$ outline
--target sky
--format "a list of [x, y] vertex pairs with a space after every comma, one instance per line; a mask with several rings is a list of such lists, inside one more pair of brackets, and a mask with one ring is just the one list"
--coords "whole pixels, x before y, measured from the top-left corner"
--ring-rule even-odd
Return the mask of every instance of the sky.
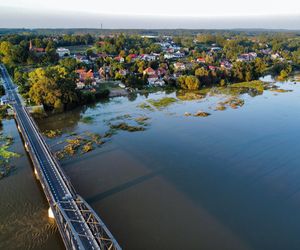
[[200, 28], [249, 28], [300, 29], [300, 0], [253, 0], [249, 1], [239, 0], [216, 0], [212, 1], [190, 0], [179, 1], [173, 0], [150, 0], [152, 1], [124, 0], [51, 0], [47, 1], [39, 0], [0, 0], [0, 27], [14, 28], [100, 28], [102, 23], [103, 28]]

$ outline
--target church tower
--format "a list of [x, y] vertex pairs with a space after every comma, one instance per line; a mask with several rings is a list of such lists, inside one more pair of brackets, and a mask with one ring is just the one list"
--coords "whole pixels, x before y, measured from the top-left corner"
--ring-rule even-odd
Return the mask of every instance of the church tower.
[[32, 51], [33, 50], [32, 41], [30, 39], [29, 47], [29, 51]]

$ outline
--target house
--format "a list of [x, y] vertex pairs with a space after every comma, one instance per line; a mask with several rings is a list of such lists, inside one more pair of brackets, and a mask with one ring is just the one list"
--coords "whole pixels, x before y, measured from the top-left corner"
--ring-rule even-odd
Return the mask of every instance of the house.
[[270, 55], [272, 52], [272, 50], [268, 48], [267, 49], [263, 49], [259, 51], [264, 55]]
[[186, 68], [185, 64], [183, 63], [177, 62], [173, 64], [175, 69], [175, 70], [180, 71], [187, 69]]
[[60, 57], [69, 56], [70, 54], [70, 50], [65, 48], [59, 47], [61, 48], [57, 48], [56, 51], [56, 52], [59, 56]]
[[79, 61], [83, 63], [88, 64], [90, 63], [89, 59], [85, 56], [80, 54], [76, 54], [75, 56], [74, 54], [74, 58]]
[[107, 54], [105, 53], [98, 53], [97, 56], [99, 58], [103, 58], [104, 60], [107, 56]]
[[217, 52], [221, 50], [221, 48], [219, 47], [211, 47], [210, 51], [211, 49], [211, 52]]
[[157, 75], [155, 70], [150, 67], [146, 68], [143, 72], [143, 75], [154, 76], [152, 75]]
[[158, 67], [157, 74], [159, 76], [164, 76], [167, 72], [167, 70], [161, 67], [159, 69]]
[[165, 59], [171, 59], [175, 58], [174, 54], [168, 53], [167, 52], [164, 56]]
[[125, 76], [127, 75], [127, 70], [124, 69], [120, 69], [118, 72], [120, 75]]
[[146, 80], [148, 80], [148, 84], [151, 85], [155, 85], [155, 84], [159, 79], [157, 74], [155, 74], [147, 77], [149, 78]]
[[178, 52], [174, 53], [174, 57], [177, 58], [182, 58], [186, 55], [185, 54], [180, 52], [181, 51], [176, 51]]
[[249, 52], [251, 53], [246, 53], [239, 55], [237, 61], [250, 61], [254, 60], [257, 56], [258, 55], [254, 52]]
[[155, 56], [157, 55], [149, 54], [142, 54], [140, 57], [141, 60], [148, 61], [155, 61], [157, 57]]
[[221, 68], [224, 69], [231, 69], [232, 68], [232, 64], [228, 61], [222, 61], [220, 64]]
[[90, 79], [91, 81], [91, 85], [96, 85], [96, 81], [95, 80], [93, 71], [91, 70], [86, 71], [85, 69], [78, 69], [77, 71], [76, 69], [76, 73], [77, 73], [79, 77], [79, 81], [75, 84], [77, 84], [77, 88], [82, 88], [82, 87], [84, 83], [84, 87], [85, 85], [87, 80]]
[[214, 71], [218, 68], [215, 66], [209, 65], [209, 70]]
[[130, 61], [135, 61], [138, 57], [138, 55], [136, 54], [129, 54], [128, 57], [132, 60]]
[[114, 58], [114, 60], [120, 62], [120, 63], [124, 63], [125, 59], [123, 57], [119, 56], [118, 56]]
[[272, 54], [271, 57], [272, 60], [276, 60], [276, 59], [281, 61], [285, 61], [284, 60], [279, 53], [274, 53], [276, 54]]
[[165, 83], [163, 79], [158, 79], [156, 80], [150, 84], [148, 80], [148, 83], [151, 85], [157, 86], [161, 86], [161, 87], [165, 85]]
[[145, 57], [147, 61], [155, 61], [156, 60], [158, 55], [153, 54], [149, 54], [151, 55], [148, 55]]
[[100, 41], [97, 43], [99, 47], [101, 47], [105, 45], [107, 43], [104, 41]]
[[83, 89], [85, 86], [86, 85], [82, 82], [79, 81], [76, 83], [77, 89]]
[[201, 57], [199, 57], [198, 59], [197, 57], [197, 62], [200, 63], [205, 63], [206, 62], [205, 58]]

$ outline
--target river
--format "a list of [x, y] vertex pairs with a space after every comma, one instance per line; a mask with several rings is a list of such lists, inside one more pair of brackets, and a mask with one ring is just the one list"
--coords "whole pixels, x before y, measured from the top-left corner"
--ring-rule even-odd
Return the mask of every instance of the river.
[[[227, 105], [225, 111], [216, 111], [215, 108], [222, 100], [223, 104], [229, 97], [223, 93], [192, 100], [185, 100], [175, 93], [156, 92], [146, 96], [140, 95], [131, 98], [119, 97], [87, 107], [43, 119], [37, 120], [40, 130], [59, 129], [63, 135], [47, 140], [53, 151], [61, 150], [68, 139], [92, 137], [90, 133], [103, 135], [110, 130], [110, 126], [122, 123], [143, 127], [144, 131], [131, 132], [118, 130], [109, 136], [101, 139], [105, 144], [93, 145], [95, 150], [85, 154], [78, 152], [61, 160], [63, 167], [75, 188], [97, 212], [124, 249], [298, 249], [300, 242], [298, 234], [300, 227], [300, 174], [299, 163], [300, 85], [292, 82], [275, 84], [281, 88], [292, 92], [276, 92], [267, 90], [257, 95], [245, 93], [238, 97], [245, 102], [241, 107], [233, 108]], [[16, 168], [12, 175], [0, 180], [1, 199], [0, 204], [1, 219], [0, 236], [0, 249], [8, 249], [15, 245], [32, 249], [42, 246], [46, 249], [63, 249], [57, 231], [46, 216], [48, 207], [38, 183], [35, 179], [12, 120], [4, 123], [4, 129], [17, 138], [13, 149], [24, 156], [14, 160]], [[149, 104], [149, 99], [158, 100], [166, 96], [178, 100], [165, 107], [146, 108], [140, 104]], [[194, 114], [199, 110], [209, 112], [211, 116], [203, 117], [186, 116], [186, 112]], [[144, 117], [143, 122], [137, 123], [135, 119]]]

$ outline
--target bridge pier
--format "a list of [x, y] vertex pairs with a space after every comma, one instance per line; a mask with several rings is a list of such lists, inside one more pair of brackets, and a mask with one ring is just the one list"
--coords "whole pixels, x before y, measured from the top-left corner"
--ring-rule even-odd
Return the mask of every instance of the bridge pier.
[[48, 216], [49, 218], [54, 219], [55, 218], [52, 210], [51, 207], [49, 207], [48, 212]]

